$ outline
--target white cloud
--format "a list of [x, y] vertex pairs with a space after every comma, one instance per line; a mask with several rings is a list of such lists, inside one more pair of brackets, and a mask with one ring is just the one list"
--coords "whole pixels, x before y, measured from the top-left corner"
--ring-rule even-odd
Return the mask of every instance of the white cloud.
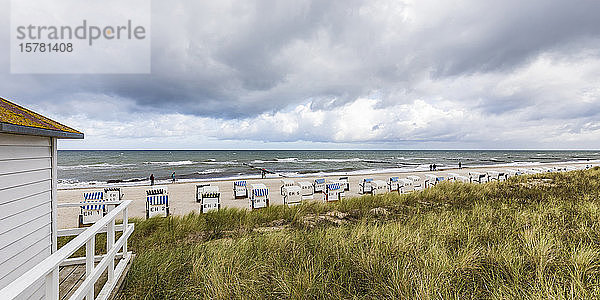
[[[372, 1], [352, 0], [341, 2], [303, 0], [294, 2], [262, 1], [155, 2], [152, 30], [153, 52], [153, 74], [146, 76], [18, 76], [0, 73], [4, 85], [0, 95], [34, 108], [86, 132], [85, 147], [213, 148], [286, 147], [429, 148], [600, 148], [597, 121], [600, 116], [600, 52], [600, 19], [596, 17], [600, 4], [597, 0], [572, 3], [558, 0], [508, 1], [465, 0], [457, 2], [376, 0]], [[76, 141], [67, 146], [77, 148]]]

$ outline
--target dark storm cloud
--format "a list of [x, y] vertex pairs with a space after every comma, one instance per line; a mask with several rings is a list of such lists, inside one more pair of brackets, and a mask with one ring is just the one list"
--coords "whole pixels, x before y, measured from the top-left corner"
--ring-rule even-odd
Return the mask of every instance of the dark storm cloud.
[[521, 64], [543, 52], [561, 48], [566, 45], [598, 36], [600, 32], [600, 20], [594, 12], [600, 11], [600, 2], [580, 0], [572, 1], [551, 0], [549, 1], [483, 1], [467, 3], [454, 9], [448, 17], [430, 31], [432, 37], [435, 72], [437, 76], [457, 75], [470, 72], [490, 72], [509, 69]]
[[[313, 112], [329, 111], [364, 98], [379, 99], [368, 109], [413, 105], [418, 98], [443, 112], [468, 111], [466, 115], [486, 119], [504, 118], [503, 126], [544, 119], [580, 119], [574, 126], [582, 126], [600, 113], [598, 103], [600, 91], [593, 89], [595, 69], [580, 71], [583, 62], [597, 62], [600, 58], [600, 1], [575, 0], [493, 1], [307, 1], [154, 1], [152, 21], [152, 74], [143, 75], [9, 75], [7, 55], [0, 57], [2, 96], [41, 107], [61, 116], [84, 115], [91, 119], [107, 120], [122, 119], [119, 113], [91, 114], [85, 106], [94, 107], [103, 101], [115, 106], [106, 107], [133, 114], [184, 114], [224, 122], [272, 116], [306, 103]], [[395, 123], [375, 122], [364, 126], [372, 131], [370, 141], [398, 142], [422, 140], [439, 141], [485, 139], [465, 119], [453, 121], [457, 114], [438, 122], [432, 119], [405, 135], [394, 133]], [[332, 136], [303, 132], [315, 127], [298, 125], [296, 129], [284, 133], [273, 131], [270, 140], [332, 141]], [[6, 10], [0, 19], [3, 36], [8, 36]], [[579, 73], [586, 73], [576, 80], [566, 78]], [[7, 39], [0, 47], [7, 54]], [[587, 101], [569, 102], [584, 96]], [[547, 71], [555, 75], [550, 78], [544, 77]], [[533, 77], [548, 81], [535, 83]], [[270, 120], [265, 126], [276, 127]]]

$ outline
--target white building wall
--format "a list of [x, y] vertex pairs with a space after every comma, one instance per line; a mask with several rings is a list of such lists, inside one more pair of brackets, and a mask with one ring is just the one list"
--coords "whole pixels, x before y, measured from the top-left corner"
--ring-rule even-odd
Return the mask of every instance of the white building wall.
[[[57, 203], [52, 201], [54, 196], [53, 187], [57, 182], [51, 178], [56, 178], [55, 155], [55, 141], [51, 138], [8, 134], [0, 133], [0, 289], [4, 287], [47, 257], [53, 252], [53, 207]], [[44, 294], [34, 293], [39, 296]]]

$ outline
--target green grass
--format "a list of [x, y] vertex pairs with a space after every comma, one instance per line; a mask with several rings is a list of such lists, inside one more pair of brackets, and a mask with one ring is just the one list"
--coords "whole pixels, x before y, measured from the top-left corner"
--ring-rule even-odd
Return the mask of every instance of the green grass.
[[[390, 194], [349, 199], [333, 204], [308, 203], [298, 207], [273, 206], [259, 211], [228, 209], [202, 215], [196, 214], [161, 219], [135, 220], [136, 229], [130, 240], [130, 247], [136, 255], [119, 297], [123, 299], [278, 299], [282, 298], [351, 299], [435, 299], [460, 298], [525, 299], [600, 298], [600, 169], [591, 170], [517, 177], [506, 182], [477, 185], [456, 183], [440, 185], [426, 191], [404, 195]], [[388, 214], [373, 214], [372, 208], [385, 208]], [[346, 216], [325, 216], [330, 211], [345, 212]], [[539, 180], [548, 177], [552, 182]]]

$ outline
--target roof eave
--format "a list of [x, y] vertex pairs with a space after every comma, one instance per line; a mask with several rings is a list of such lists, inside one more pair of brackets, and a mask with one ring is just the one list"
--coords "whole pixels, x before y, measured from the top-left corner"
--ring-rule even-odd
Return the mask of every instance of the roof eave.
[[84, 139], [84, 133], [78, 133], [46, 129], [5, 123], [0, 122], [0, 133], [5, 133], [25, 135], [43, 136], [48, 137], [52, 137], [64, 139]]

